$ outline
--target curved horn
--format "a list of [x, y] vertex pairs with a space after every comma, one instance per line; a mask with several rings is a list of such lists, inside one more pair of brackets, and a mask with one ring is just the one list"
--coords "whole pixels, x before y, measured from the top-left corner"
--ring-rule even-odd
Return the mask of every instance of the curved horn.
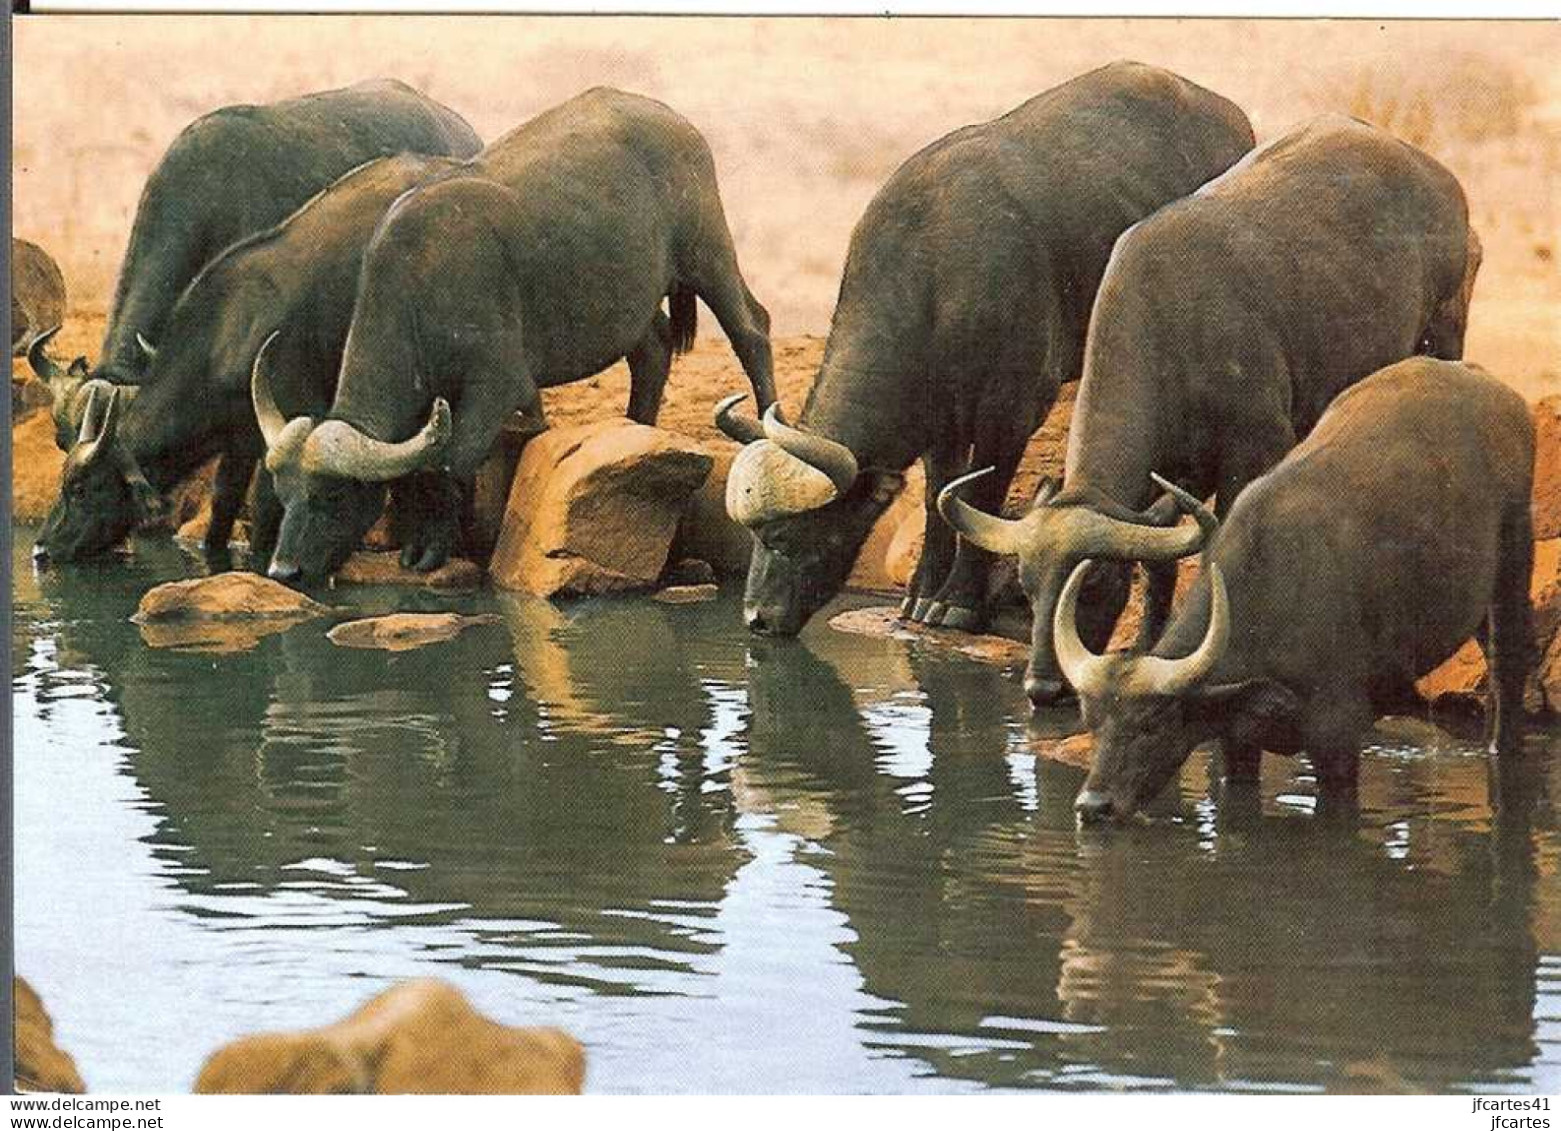
[[763, 419], [763, 429], [766, 437], [784, 451], [819, 471], [829, 478], [838, 494], [844, 494], [854, 483], [859, 471], [856, 457], [845, 445], [818, 435], [806, 432], [788, 424], [782, 419], [778, 402], [771, 405]]
[[743, 444], [754, 442], [765, 438], [764, 428], [758, 420], [752, 417], [734, 415], [733, 410], [737, 404], [748, 398], [747, 394], [739, 393], [727, 397], [717, 404], [714, 411], [714, 420], [717, 427], [726, 436]]
[[[964, 485], [993, 471], [992, 466], [964, 475], [950, 482], [940, 491], [937, 502], [939, 512], [950, 527], [963, 538], [982, 549], [1001, 554], [1018, 554], [1024, 525], [1020, 521], [1006, 519], [989, 514], [965, 502], [957, 493]], [[1038, 498], [1038, 504], [1045, 502]]]
[[251, 398], [257, 421], [267, 448], [273, 447], [288, 422], [277, 406], [269, 386], [269, 380], [263, 371], [263, 360], [268, 349], [279, 335], [279, 330], [271, 333], [262, 344], [253, 361], [251, 377]]
[[27, 349], [27, 359], [35, 374], [47, 383], [55, 380], [64, 375], [66, 371], [46, 353], [46, 347], [62, 327], [56, 325], [37, 334], [32, 340]]
[[381, 482], [399, 478], [424, 466], [441, 452], [450, 439], [452, 426], [450, 405], [443, 397], [435, 399], [428, 421], [418, 433], [405, 441], [391, 442], [375, 439], [345, 421], [328, 420], [318, 425], [305, 441], [302, 454], [303, 467], [307, 471], [370, 482]]
[[1150, 478], [1174, 499], [1180, 510], [1193, 516], [1203, 536], [1201, 549], [1206, 551], [1219, 527], [1218, 519], [1205, 503], [1177, 485], [1154, 472], [1150, 472]]
[[157, 352], [156, 348], [138, 331], [135, 335], [136, 342], [148, 359], [155, 359]]
[[82, 411], [76, 443], [82, 445], [90, 445], [96, 438], [98, 422], [102, 415], [101, 408], [106, 402], [104, 398], [112, 396], [112, 389], [106, 382], [101, 385], [95, 383], [86, 389], [86, 398]]
[[1175, 560], [1197, 552], [1206, 540], [1202, 527], [1157, 526], [1144, 521], [1134, 521], [1097, 512], [1088, 524], [1088, 544], [1085, 551], [1095, 555], [1127, 561], [1158, 562]]
[[92, 462], [111, 448], [117, 428], [121, 401], [118, 395], [118, 387], [99, 381], [88, 388], [77, 441], [77, 459], [84, 464]]
[[1186, 657], [1174, 659], [1143, 655], [1132, 660], [1124, 689], [1128, 694], [1147, 694], [1169, 696], [1181, 694], [1204, 680], [1223, 655], [1228, 643], [1230, 623], [1228, 595], [1219, 567], [1209, 562], [1208, 569], [1210, 601], [1209, 621], [1204, 636], [1197, 649]]
[[1053, 639], [1055, 653], [1061, 672], [1079, 694], [1098, 695], [1105, 689], [1108, 674], [1105, 658], [1094, 654], [1083, 642], [1079, 635], [1076, 622], [1077, 603], [1084, 579], [1093, 564], [1092, 559], [1085, 559], [1075, 568], [1068, 578], [1053, 614]]
[[108, 393], [106, 403], [94, 439], [99, 446], [107, 446], [113, 443], [117, 429], [121, 407], [126, 401], [120, 397], [120, 388], [114, 387]]

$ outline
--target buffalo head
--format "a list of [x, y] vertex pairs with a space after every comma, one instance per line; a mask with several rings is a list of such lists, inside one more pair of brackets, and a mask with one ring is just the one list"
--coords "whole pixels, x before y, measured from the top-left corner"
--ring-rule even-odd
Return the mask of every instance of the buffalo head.
[[[1128, 592], [1131, 562], [1167, 562], [1198, 552], [1212, 532], [1217, 521], [1198, 499], [1156, 475], [1151, 478], [1169, 494], [1143, 513], [1101, 498], [1091, 503], [1068, 503], [1056, 498], [1056, 484], [1045, 485], [1028, 514], [1016, 520], [986, 514], [958, 497], [961, 486], [991, 469], [983, 469], [950, 482], [939, 495], [938, 508], [945, 520], [966, 541], [991, 552], [1019, 557], [1019, 577], [1032, 609], [1032, 650], [1025, 683], [1027, 695], [1037, 706], [1057, 701], [1066, 688], [1053, 656], [1051, 628], [1058, 595], [1071, 570], [1087, 557], [1103, 561], [1103, 566], [1091, 572], [1085, 596], [1086, 620], [1083, 633], [1097, 647], [1105, 647]], [[1171, 526], [1181, 509], [1195, 515], [1197, 527]]]
[[1074, 806], [1081, 821], [1125, 820], [1154, 798], [1172, 779], [1197, 745], [1216, 736], [1248, 746], [1293, 727], [1300, 701], [1289, 689], [1266, 677], [1217, 684], [1209, 678], [1227, 652], [1232, 621], [1226, 584], [1218, 564], [1208, 563], [1190, 602], [1204, 627], [1199, 644], [1185, 656], [1173, 657], [1128, 652], [1097, 655], [1082, 641], [1075, 621], [1080, 593], [1092, 564], [1088, 559], [1074, 568], [1057, 603], [1053, 626], [1057, 659], [1065, 676], [1078, 693], [1083, 720], [1094, 738], [1091, 770]]
[[263, 367], [266, 351], [278, 335], [273, 332], [257, 353], [251, 373], [251, 392], [256, 419], [266, 445], [266, 465], [284, 514], [267, 574], [283, 582], [318, 581], [337, 571], [376, 521], [383, 506], [385, 484], [435, 462], [451, 437], [451, 411], [444, 398], [435, 398], [428, 422], [417, 434], [399, 443], [374, 439], [346, 421], [308, 417], [284, 418], [273, 397]]
[[78, 431], [68, 451], [62, 474], [60, 495], [45, 522], [34, 548], [34, 557], [60, 562], [77, 560], [105, 552], [120, 542], [137, 524], [162, 515], [164, 503], [139, 466], [128, 445], [120, 438], [120, 421], [134, 389], [93, 380], [85, 390]]
[[732, 410], [744, 397], [739, 393], [718, 404], [715, 415], [718, 428], [745, 445], [732, 465], [725, 490], [728, 515], [751, 531], [755, 541], [745, 591], [744, 614], [749, 630], [764, 635], [795, 635], [815, 612], [840, 591], [868, 534], [904, 484], [897, 472], [859, 469], [855, 455], [845, 445], [785, 423], [778, 405], [771, 405], [762, 422], [738, 416]]
[[101, 378], [90, 378], [86, 357], [77, 356], [68, 366], [63, 366], [48, 355], [47, 346], [61, 328], [57, 325], [38, 334], [29, 345], [27, 355], [31, 368], [48, 389], [51, 397], [51, 414], [54, 422], [56, 444], [63, 451], [68, 451], [79, 434], [87, 401], [94, 389], [105, 395], [117, 387], [122, 390], [121, 396], [127, 400], [136, 392], [135, 386], [116, 386]]

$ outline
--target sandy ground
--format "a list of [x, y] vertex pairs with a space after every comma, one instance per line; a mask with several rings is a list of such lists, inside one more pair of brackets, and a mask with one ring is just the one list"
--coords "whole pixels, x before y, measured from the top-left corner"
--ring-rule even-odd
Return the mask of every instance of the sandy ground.
[[1435, 154], [1460, 175], [1486, 250], [1467, 352], [1532, 397], [1561, 388], [1561, 68], [1561, 23], [1304, 21], [789, 19], [742, 18], [21, 16], [15, 24], [14, 221], [16, 234], [39, 241], [58, 257], [80, 312], [102, 312], [145, 177], [179, 129], [201, 113], [229, 102], [268, 100], [381, 75], [399, 76], [462, 112], [487, 139], [588, 86], [604, 82], [665, 99], [699, 127], [711, 143], [743, 268], [783, 338], [825, 334], [851, 229], [877, 186], [912, 152], [954, 127], [996, 115], [1043, 89], [1117, 57], [1165, 65], [1234, 99], [1249, 111], [1261, 141], [1323, 110], [1342, 110], [1376, 121]]
[[[702, 337], [691, 352], [675, 360], [658, 422], [661, 427], [701, 440], [726, 442], [712, 423], [713, 404], [731, 392], [751, 391], [746, 377], [724, 338]], [[621, 362], [595, 378], [544, 392], [544, 407], [552, 426], [583, 423], [625, 413], [629, 395], [628, 367]], [[1016, 506], [1031, 499], [1040, 476], [1061, 474], [1061, 454], [1075, 386], [1066, 386], [1050, 419], [1033, 441], [1010, 496]], [[824, 339], [816, 336], [777, 338], [773, 343], [778, 390], [783, 402], [794, 409], [804, 400], [823, 352]], [[61, 359], [94, 351], [101, 339], [106, 319], [101, 315], [76, 312], [54, 342]], [[28, 373], [25, 360], [13, 359], [13, 375], [20, 378]]]

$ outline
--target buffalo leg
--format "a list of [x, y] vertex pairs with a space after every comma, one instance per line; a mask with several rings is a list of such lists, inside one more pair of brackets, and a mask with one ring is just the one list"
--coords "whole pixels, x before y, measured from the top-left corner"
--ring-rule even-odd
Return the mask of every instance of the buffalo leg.
[[528, 372], [469, 374], [460, 412], [456, 416], [444, 468], [427, 474], [424, 482], [418, 485], [420, 522], [410, 523], [395, 518], [398, 527], [408, 531], [400, 560], [409, 568], [428, 573], [444, 564], [459, 544], [463, 505], [470, 497], [477, 472], [491, 449], [503, 425], [518, 409], [540, 410], [539, 390]]
[[924, 455], [926, 521], [923, 547], [901, 608], [901, 617], [916, 622], [924, 622], [932, 603], [932, 596], [941, 586], [953, 564], [957, 545], [955, 532], [939, 517], [936, 500], [943, 487], [964, 467], [963, 454], [956, 441], [934, 448]]
[[1516, 751], [1521, 748], [1524, 692], [1532, 656], [1532, 615], [1528, 592], [1532, 565], [1531, 518], [1526, 499], [1503, 523], [1496, 586], [1490, 608], [1486, 648], [1494, 693], [1487, 727], [1491, 752], [1502, 754]]
[[1235, 742], [1227, 739], [1222, 743], [1223, 776], [1228, 781], [1256, 781], [1259, 776], [1261, 760], [1261, 748], [1255, 745]]
[[255, 480], [250, 546], [250, 567], [253, 572], [265, 573], [276, 545], [283, 514], [283, 508], [275, 493], [273, 481], [270, 473], [262, 466]]
[[1139, 629], [1138, 650], [1145, 651], [1151, 649], [1163, 632], [1171, 611], [1177, 581], [1179, 562], [1144, 563], [1147, 580], [1144, 598], [1144, 609]]
[[672, 356], [670, 320], [659, 309], [644, 338], [626, 355], [632, 381], [627, 417], [637, 423], [654, 426], [657, 420], [670, 370]]
[[[977, 632], [986, 625], [988, 582], [995, 555], [959, 538], [953, 564], [925, 614], [924, 623]], [[1015, 427], [1011, 413], [985, 419], [979, 424], [969, 466], [974, 470], [989, 466], [995, 470], [972, 483], [967, 493], [967, 501], [977, 508], [992, 514], [1000, 514], [1009, 488], [1028, 441], [1028, 432]], [[929, 525], [935, 520], [935, 512], [929, 515]]]
[[1335, 693], [1324, 687], [1313, 696], [1313, 714], [1307, 719], [1303, 732], [1304, 747], [1310, 757], [1321, 794], [1353, 794], [1357, 785], [1361, 740], [1373, 721], [1374, 713], [1366, 697], [1357, 690], [1340, 690]]
[[709, 281], [697, 284], [694, 290], [715, 315], [750, 381], [761, 415], [776, 398], [773, 368], [773, 356], [769, 337], [770, 317], [766, 309], [755, 299], [738, 273], [735, 255], [731, 255], [729, 264]]
[[[419, 572], [430, 572], [445, 564], [458, 547], [463, 501], [468, 491], [470, 481], [461, 482], [448, 472], [419, 473], [418, 481], [407, 494], [413, 499], [411, 516], [398, 514], [397, 527], [408, 532], [399, 558], [403, 567]], [[405, 505], [407, 499], [401, 498], [397, 504]]]
[[248, 450], [230, 450], [223, 454], [218, 466], [212, 495], [210, 520], [202, 544], [203, 553], [209, 562], [218, 558], [226, 563], [228, 545], [236, 518], [243, 504], [258, 458], [258, 453]]

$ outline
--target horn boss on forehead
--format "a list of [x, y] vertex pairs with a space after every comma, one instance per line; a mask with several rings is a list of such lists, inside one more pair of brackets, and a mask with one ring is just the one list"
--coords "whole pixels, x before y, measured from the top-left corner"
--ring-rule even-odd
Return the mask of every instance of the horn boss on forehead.
[[806, 512], [826, 505], [837, 497], [836, 487], [827, 475], [767, 439], [745, 445], [734, 461], [727, 479], [725, 500], [728, 513], [734, 521], [751, 528], [779, 518]]

